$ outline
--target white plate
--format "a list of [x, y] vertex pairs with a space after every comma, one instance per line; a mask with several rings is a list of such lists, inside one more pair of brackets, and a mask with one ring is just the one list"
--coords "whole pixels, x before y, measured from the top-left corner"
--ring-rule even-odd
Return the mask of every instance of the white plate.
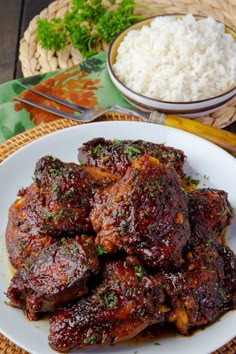
[[[33, 354], [45, 354], [56, 353], [49, 348], [47, 343], [48, 329], [48, 324], [46, 320], [35, 322], [30, 322], [25, 319], [21, 310], [12, 308], [4, 303], [7, 299], [4, 294], [8, 286], [11, 275], [8, 266], [4, 235], [6, 229], [8, 209], [16, 197], [17, 191], [22, 187], [28, 186], [32, 181], [32, 177], [36, 161], [41, 157], [47, 154], [53, 155], [65, 161], [77, 161], [77, 150], [82, 143], [93, 138], [98, 137], [124, 139], [140, 139], [157, 143], [165, 143], [170, 146], [183, 149], [188, 158], [185, 168], [186, 173], [200, 179], [202, 187], [212, 187], [223, 189], [229, 193], [229, 199], [235, 211], [236, 208], [236, 190], [235, 186], [236, 166], [236, 160], [230, 155], [216, 146], [198, 137], [176, 129], [147, 123], [129, 122], [101, 122], [64, 129], [41, 138], [22, 148], [7, 159], [0, 166], [0, 258], [1, 262], [0, 273], [0, 331], [13, 342]], [[154, 340], [161, 345], [157, 346], [152, 342], [137, 344], [121, 344], [103, 349], [95, 348], [80, 351], [79, 353], [97, 353], [109, 354], [113, 353], [132, 354], [153, 354], [158, 352], [162, 354], [204, 354], [212, 352], [233, 338], [236, 334], [236, 311], [231, 311], [225, 315], [218, 321], [204, 330], [198, 332], [192, 337], [184, 337], [180, 336]], [[236, 252], [236, 217], [228, 230], [227, 235], [230, 247]]]

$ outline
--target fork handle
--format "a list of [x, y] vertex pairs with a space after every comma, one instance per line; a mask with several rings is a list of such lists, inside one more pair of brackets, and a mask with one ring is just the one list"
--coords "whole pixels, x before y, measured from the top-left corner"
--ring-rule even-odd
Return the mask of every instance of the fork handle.
[[167, 126], [177, 128], [194, 134], [206, 139], [206, 140], [210, 141], [219, 146], [227, 151], [235, 157], [236, 157], [236, 134], [214, 127], [201, 123], [198, 121], [179, 117], [172, 115], [167, 115], [164, 119], [163, 124]]

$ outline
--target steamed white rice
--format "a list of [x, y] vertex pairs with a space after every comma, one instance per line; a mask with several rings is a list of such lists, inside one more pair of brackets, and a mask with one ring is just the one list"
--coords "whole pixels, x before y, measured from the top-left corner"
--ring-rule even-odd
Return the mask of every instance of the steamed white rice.
[[139, 30], [130, 30], [119, 46], [116, 60], [113, 66], [114, 71], [118, 78], [131, 89], [146, 96], [166, 101], [194, 101], [209, 98], [222, 93], [236, 86], [236, 42], [230, 34], [225, 33], [224, 25], [209, 17], [196, 21], [193, 15], [189, 14], [180, 18], [173, 16], [165, 16], [157, 17], [152, 21], [150, 26], [144, 26]]

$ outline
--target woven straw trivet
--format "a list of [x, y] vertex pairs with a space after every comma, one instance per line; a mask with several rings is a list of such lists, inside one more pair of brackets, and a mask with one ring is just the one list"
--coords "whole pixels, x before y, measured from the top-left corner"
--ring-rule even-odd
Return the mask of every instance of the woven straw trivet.
[[[56, 17], [63, 17], [66, 12], [70, 9], [71, 0], [57, 0], [53, 2], [31, 21], [20, 42], [19, 54], [19, 58], [21, 62], [23, 75], [26, 77], [42, 73], [53, 71], [57, 69], [64, 69], [73, 65], [80, 63], [83, 59], [80, 52], [69, 44], [64, 50], [58, 52], [45, 50], [36, 42], [36, 32], [37, 20], [40, 18], [50, 19]], [[145, 0], [144, 3], [154, 9], [158, 14], [185, 13], [190, 13], [197, 15], [210, 16], [227, 25], [236, 31], [236, 0], [149, 0]], [[218, 126], [221, 128], [225, 127], [236, 121], [236, 96], [225, 105], [214, 113], [208, 114], [198, 119], [205, 124]], [[106, 43], [100, 43], [96, 51], [101, 51], [107, 49]], [[151, 15], [150, 11], [138, 9], [137, 11], [149, 16]], [[104, 0], [104, 4], [108, 1]]]
[[[20, 148], [43, 136], [59, 130], [78, 125], [84, 123], [79, 123], [66, 119], [60, 119], [53, 121], [24, 132], [8, 140], [4, 143], [0, 144], [0, 163], [4, 160], [9, 156]], [[0, 354], [28, 354], [27, 352], [21, 349], [11, 342], [0, 333]], [[139, 121], [136, 118], [117, 113], [106, 113], [98, 119], [98, 121], [111, 120], [120, 120]], [[212, 354], [236, 354], [236, 336], [234, 339], [213, 353]], [[214, 338], [211, 339], [214, 340]]]

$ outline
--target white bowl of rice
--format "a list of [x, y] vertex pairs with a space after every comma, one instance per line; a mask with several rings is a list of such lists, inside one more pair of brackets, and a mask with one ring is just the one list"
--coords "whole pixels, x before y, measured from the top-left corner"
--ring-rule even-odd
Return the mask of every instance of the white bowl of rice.
[[156, 110], [167, 113], [176, 114], [192, 118], [197, 117], [217, 110], [236, 94], [236, 33], [228, 27], [210, 17], [198, 17], [189, 14], [185, 15], [165, 15], [157, 16], [143, 20], [129, 27], [118, 35], [109, 48], [107, 60], [108, 71], [112, 81], [124, 98], [134, 105], [144, 110]]

